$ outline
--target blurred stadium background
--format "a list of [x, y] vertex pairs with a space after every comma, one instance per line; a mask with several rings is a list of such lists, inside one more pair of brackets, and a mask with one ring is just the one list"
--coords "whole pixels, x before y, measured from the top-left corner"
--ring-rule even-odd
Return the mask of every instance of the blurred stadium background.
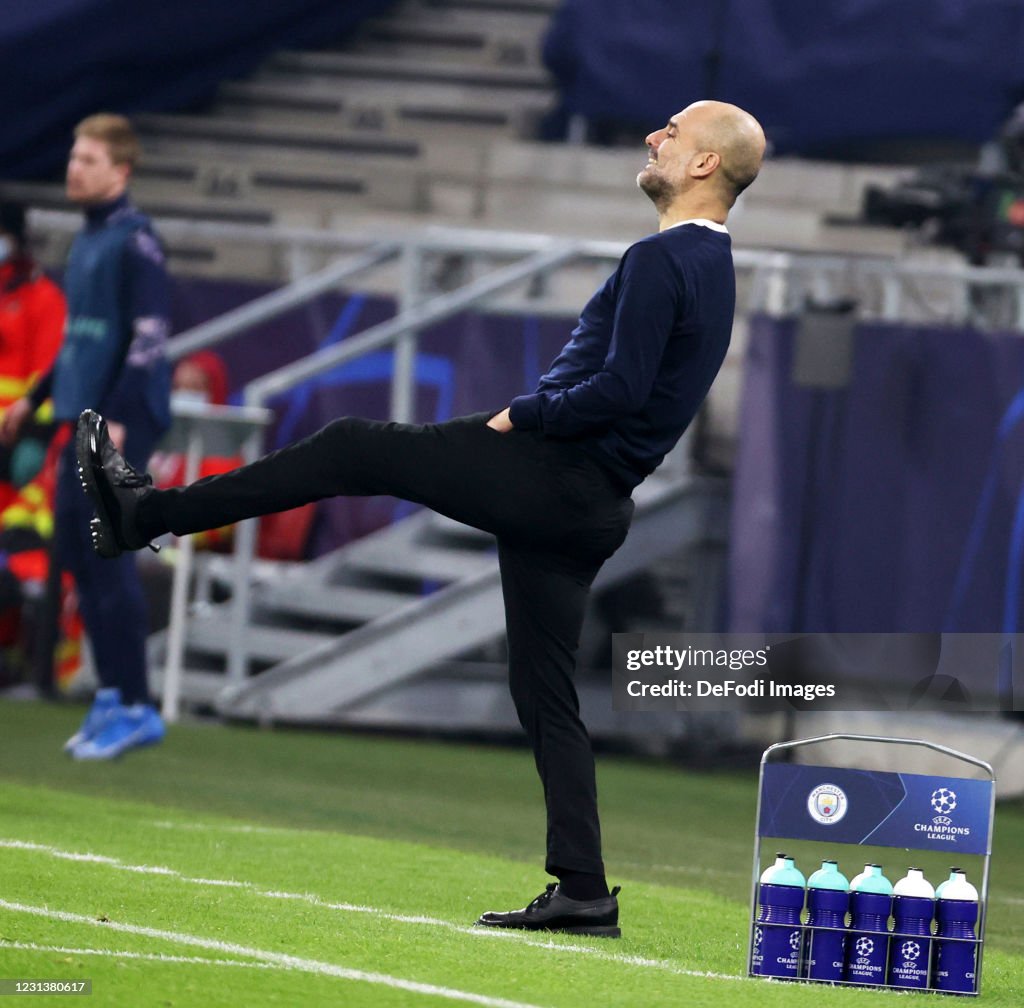
[[[227, 364], [231, 421], [181, 415], [171, 443], [185, 448], [198, 430], [206, 453], [229, 454], [278, 446], [343, 413], [426, 421], [494, 407], [530, 387], [568, 334], [577, 311], [629, 242], [649, 232], [654, 217], [634, 185], [645, 133], [692, 100], [712, 96], [746, 106], [765, 124], [773, 155], [731, 216], [741, 300], [730, 357], [698, 422], [670, 461], [641, 490], [632, 538], [603, 573], [585, 633], [579, 689], [599, 747], [707, 759], [747, 753], [785, 736], [843, 729], [934, 737], [997, 763], [1002, 794], [1024, 791], [1024, 751], [1011, 682], [986, 669], [964, 669], [964, 679], [991, 714], [970, 713], [952, 699], [947, 714], [637, 714], [610, 709], [611, 631], [1015, 635], [1020, 614], [1022, 433], [1016, 420], [1024, 373], [1024, 276], [1018, 267], [1024, 193], [1008, 123], [1024, 92], [1024, 12], [1016, 2], [793, 3], [576, 0], [278, 0], [274, 4], [130, 6], [83, 0], [37, 0], [0, 24], [8, 123], [0, 138], [0, 197], [28, 202], [36, 252], [56, 275], [80, 218], [66, 207], [61, 177], [73, 123], [99, 108], [132, 115], [146, 149], [132, 192], [164, 236], [174, 279], [174, 357], [212, 348]], [[505, 690], [497, 565], [486, 537], [391, 500], [330, 501], [291, 519], [238, 530], [233, 553], [189, 548], [144, 558], [151, 595], [155, 686], [175, 669], [168, 710], [251, 722], [511, 738], [519, 734]], [[81, 669], [60, 679], [60, 694], [80, 697], [92, 686], [87, 652]], [[9, 661], [2, 675], [15, 692], [35, 687], [31, 665]]]

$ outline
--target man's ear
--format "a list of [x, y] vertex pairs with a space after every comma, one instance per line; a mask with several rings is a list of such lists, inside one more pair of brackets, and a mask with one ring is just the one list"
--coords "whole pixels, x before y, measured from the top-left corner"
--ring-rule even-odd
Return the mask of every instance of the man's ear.
[[721, 162], [720, 156], [717, 152], [709, 151], [704, 151], [697, 154], [691, 164], [691, 175], [698, 178], [705, 178], [711, 175], [717, 168]]

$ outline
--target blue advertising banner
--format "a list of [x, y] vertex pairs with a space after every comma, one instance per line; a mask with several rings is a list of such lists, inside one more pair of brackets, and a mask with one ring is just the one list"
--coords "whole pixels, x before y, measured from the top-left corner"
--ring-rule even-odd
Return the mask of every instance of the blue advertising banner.
[[966, 854], [987, 854], [993, 781], [787, 764], [766, 764], [763, 769], [759, 836], [955, 852]]

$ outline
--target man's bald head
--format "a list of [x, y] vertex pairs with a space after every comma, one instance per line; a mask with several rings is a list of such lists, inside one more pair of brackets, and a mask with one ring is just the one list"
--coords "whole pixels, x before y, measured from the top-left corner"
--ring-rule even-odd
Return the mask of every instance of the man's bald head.
[[654, 202], [663, 221], [683, 210], [694, 214], [724, 219], [737, 197], [755, 178], [760, 167], [766, 146], [764, 133], [754, 117], [737, 106], [718, 101], [698, 101], [672, 116], [666, 125], [646, 137], [649, 155], [648, 165], [638, 174], [638, 184]]
[[754, 117], [739, 107], [728, 103], [713, 101], [700, 101], [687, 107], [680, 115], [694, 120], [695, 133], [701, 147], [718, 154], [721, 160], [718, 173], [730, 199], [730, 205], [743, 190], [749, 186], [759, 172], [767, 143], [762, 128]]

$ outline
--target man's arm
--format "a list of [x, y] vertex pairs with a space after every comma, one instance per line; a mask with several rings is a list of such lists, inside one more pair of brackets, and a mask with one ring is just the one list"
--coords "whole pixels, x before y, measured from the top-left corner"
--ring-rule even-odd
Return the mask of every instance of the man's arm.
[[140, 230], [133, 235], [126, 246], [125, 274], [127, 279], [126, 307], [131, 323], [131, 331], [125, 357], [107, 407], [108, 418], [120, 422], [130, 422], [148, 411], [147, 393], [154, 369], [166, 360], [166, 347], [170, 329], [169, 286], [163, 250], [153, 234]]
[[669, 255], [656, 242], [642, 242], [628, 249], [621, 266], [620, 286], [609, 350], [600, 370], [570, 388], [540, 392], [515, 398], [509, 408], [510, 423], [517, 429], [540, 429], [554, 437], [572, 437], [606, 426], [617, 418], [637, 412], [647, 402], [661, 363], [665, 346], [676, 323], [683, 291]]

